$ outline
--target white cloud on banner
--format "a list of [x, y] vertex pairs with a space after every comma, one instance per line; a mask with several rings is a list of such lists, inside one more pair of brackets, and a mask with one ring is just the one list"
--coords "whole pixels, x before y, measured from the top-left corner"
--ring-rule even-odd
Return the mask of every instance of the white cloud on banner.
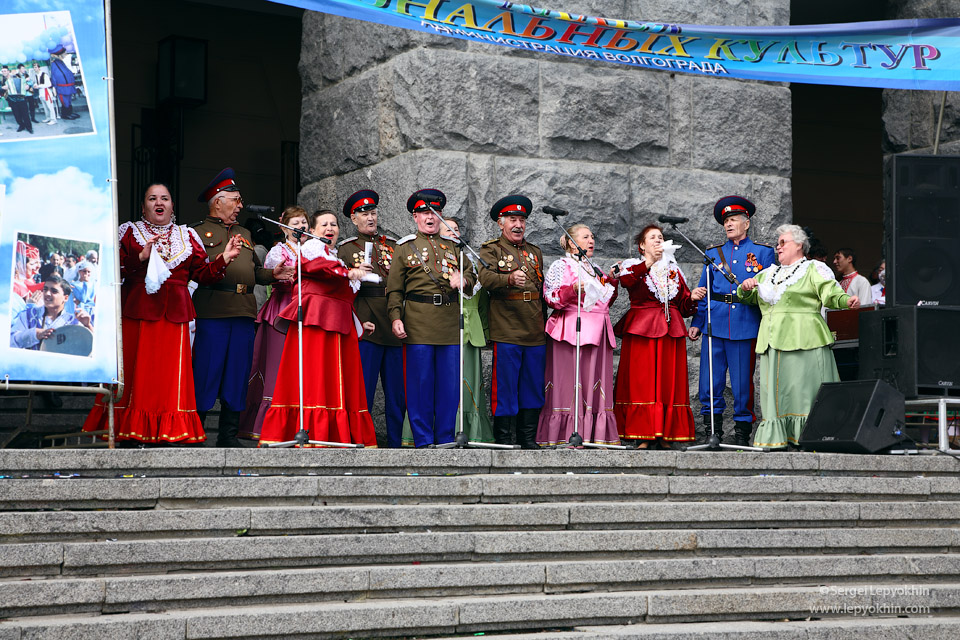
[[5, 182], [13, 177], [13, 173], [10, 169], [9, 165], [6, 160], [0, 159], [0, 182]]
[[[5, 201], [5, 212], [30, 221], [50, 235], [63, 235], [64, 226], [75, 228], [92, 228], [103, 223], [112, 216], [111, 194], [108, 185], [98, 189], [94, 183], [93, 176], [72, 165], [52, 174], [37, 174], [29, 178], [15, 178], [9, 183]], [[9, 168], [4, 161], [0, 161], [0, 179], [9, 179]], [[58, 232], [49, 226], [53, 223]]]

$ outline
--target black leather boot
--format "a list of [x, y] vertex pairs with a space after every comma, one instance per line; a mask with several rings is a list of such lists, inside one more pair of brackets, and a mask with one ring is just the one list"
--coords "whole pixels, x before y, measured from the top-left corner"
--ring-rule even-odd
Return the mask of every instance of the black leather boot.
[[493, 416], [493, 431], [495, 442], [498, 444], [508, 445], [513, 444], [513, 426], [516, 416]]
[[242, 448], [243, 444], [238, 440], [237, 435], [239, 430], [240, 412], [221, 408], [216, 446], [220, 448]]
[[736, 421], [734, 426], [735, 432], [735, 439], [734, 443], [739, 446], [751, 446], [751, 437], [753, 428], [753, 424], [750, 422], [746, 422]]
[[540, 409], [521, 409], [518, 416], [517, 429], [517, 443], [521, 445], [521, 449], [533, 450], [537, 450], [541, 448], [536, 441], [536, 435], [539, 419]]
[[[722, 441], [723, 435], [723, 418], [722, 414], [714, 414], [714, 432], [718, 438]], [[703, 424], [705, 428], [705, 438], [709, 439], [711, 431], [710, 432], [711, 416], [708, 414], [703, 415]]]

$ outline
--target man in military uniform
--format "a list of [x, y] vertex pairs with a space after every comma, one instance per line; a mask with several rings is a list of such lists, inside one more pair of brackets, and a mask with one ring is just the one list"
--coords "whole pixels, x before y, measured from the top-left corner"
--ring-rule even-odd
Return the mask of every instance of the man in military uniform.
[[243, 246], [240, 255], [229, 264], [223, 280], [213, 285], [201, 285], [194, 294], [193, 299], [197, 314], [193, 358], [197, 410], [202, 422], [218, 397], [222, 400], [217, 443], [217, 447], [242, 447], [237, 437], [240, 414], [245, 407], [248, 381], [252, 361], [257, 308], [253, 288], [254, 284], [269, 284], [281, 279], [291, 279], [295, 274], [295, 267], [280, 265], [271, 271], [264, 268], [254, 251], [250, 232], [236, 221], [243, 204], [232, 168], [226, 168], [198, 195], [198, 201], [207, 203], [208, 215], [202, 222], [192, 225], [199, 235], [211, 260], [221, 253], [232, 235], [239, 235]]
[[355, 312], [362, 323], [371, 322], [375, 328], [372, 333], [365, 333], [359, 344], [368, 408], [372, 409], [378, 378], [382, 384], [384, 392], [388, 447], [397, 449], [401, 446], [403, 421], [406, 410], [403, 376], [403, 353], [401, 341], [393, 334], [387, 311], [386, 283], [395, 252], [396, 240], [385, 235], [377, 235], [379, 195], [373, 190], [361, 190], [350, 196], [343, 205], [342, 213], [356, 225], [358, 235], [342, 241], [338, 246], [338, 256], [349, 267], [358, 267], [364, 262], [367, 242], [373, 247], [370, 259], [374, 273], [381, 278], [379, 283], [362, 281], [354, 304]]
[[[723, 438], [722, 415], [726, 406], [723, 394], [728, 369], [734, 401], [735, 444], [749, 447], [754, 419], [754, 375], [756, 359], [755, 348], [761, 317], [759, 308], [739, 301], [736, 294], [737, 285], [775, 263], [776, 255], [773, 247], [753, 241], [747, 236], [751, 218], [757, 208], [752, 202], [739, 196], [727, 196], [719, 200], [714, 206], [714, 218], [722, 225], [727, 238], [726, 242], [708, 247], [705, 253], [726, 272], [734, 275], [738, 283], [732, 283], [714, 269], [710, 273], [711, 291], [699, 304], [688, 334], [692, 340], [697, 340], [705, 330], [707, 319], [706, 306], [709, 298], [712, 326], [713, 378], [710, 377], [708, 340], [701, 348], [699, 392], [703, 422], [709, 434], [711, 411], [714, 417], [715, 434]], [[705, 287], [707, 274], [704, 268], [698, 287]], [[712, 409], [710, 405], [711, 385], [714, 399]]]
[[387, 308], [393, 334], [404, 342], [404, 372], [407, 408], [415, 445], [420, 447], [451, 442], [455, 439], [455, 426], [459, 394], [459, 320], [458, 289], [462, 281], [465, 292], [472, 292], [475, 281], [469, 261], [465, 256], [463, 269], [459, 263], [459, 252], [453, 240], [441, 235], [440, 214], [446, 203], [446, 197], [437, 189], [423, 189], [411, 195], [407, 202], [407, 208], [413, 215], [418, 232], [398, 240], [387, 282]]
[[489, 213], [502, 232], [499, 238], [485, 242], [478, 253], [490, 266], [480, 268], [480, 282], [490, 294], [489, 327], [494, 356], [493, 365], [492, 407], [494, 436], [498, 444], [511, 444], [513, 422], [516, 422], [516, 442], [524, 449], [539, 449], [535, 439], [539, 414], [544, 402], [544, 382], [546, 349], [545, 328], [545, 306], [542, 295], [544, 276], [544, 264], [541, 249], [525, 240], [526, 219], [533, 207], [530, 199], [521, 195], [512, 195], [499, 199]]

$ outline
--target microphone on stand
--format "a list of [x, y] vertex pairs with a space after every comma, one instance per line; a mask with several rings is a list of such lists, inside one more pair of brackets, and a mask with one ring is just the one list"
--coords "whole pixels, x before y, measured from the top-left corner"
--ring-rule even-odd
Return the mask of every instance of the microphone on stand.
[[554, 207], [548, 206], [543, 206], [542, 211], [553, 217], [565, 216], [568, 212], [565, 210]]
[[252, 205], [244, 205], [244, 209], [251, 213], [261, 216], [265, 214], [274, 214], [276, 210], [273, 206], [256, 205], [250, 204]]
[[659, 222], [667, 224], [680, 224], [688, 222], [690, 218], [684, 217], [673, 216], [665, 215], [661, 215], [657, 218]]

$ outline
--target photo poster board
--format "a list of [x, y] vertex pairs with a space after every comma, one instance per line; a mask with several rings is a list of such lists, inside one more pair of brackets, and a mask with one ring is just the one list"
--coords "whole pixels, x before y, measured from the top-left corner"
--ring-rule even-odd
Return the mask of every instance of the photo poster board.
[[[118, 239], [112, 168], [105, 8], [102, 0], [20, 0], [0, 7], [0, 64], [8, 70], [2, 79], [5, 96], [0, 102], [0, 324], [8, 335], [0, 343], [0, 382], [112, 383], [118, 376], [117, 289], [114, 285]], [[67, 301], [61, 287], [45, 287], [39, 274], [62, 273], [74, 299]], [[77, 254], [87, 273], [82, 277], [68, 255]], [[34, 133], [22, 125], [25, 112]]]

